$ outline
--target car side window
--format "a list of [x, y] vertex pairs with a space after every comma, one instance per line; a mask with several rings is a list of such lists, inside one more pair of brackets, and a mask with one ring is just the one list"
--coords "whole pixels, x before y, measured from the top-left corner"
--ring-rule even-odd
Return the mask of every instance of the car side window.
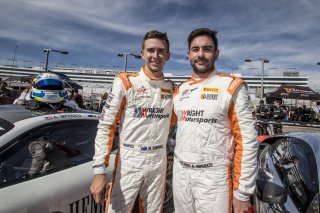
[[26, 133], [0, 154], [0, 187], [38, 177], [63, 170], [92, 160], [94, 152], [94, 143], [97, 130], [97, 121], [93, 120], [77, 120], [77, 121], [58, 123], [52, 125], [39, 127], [39, 128], [30, 132]]
[[275, 166], [280, 177], [284, 185], [288, 189], [289, 195], [293, 201], [296, 205], [302, 212], [306, 212], [313, 203], [319, 201], [314, 198], [318, 198], [319, 188], [318, 183], [318, 179], [317, 166], [315, 158], [314, 153], [311, 148], [307, 143], [302, 140], [295, 138], [284, 138], [278, 140], [272, 147], [271, 155]]

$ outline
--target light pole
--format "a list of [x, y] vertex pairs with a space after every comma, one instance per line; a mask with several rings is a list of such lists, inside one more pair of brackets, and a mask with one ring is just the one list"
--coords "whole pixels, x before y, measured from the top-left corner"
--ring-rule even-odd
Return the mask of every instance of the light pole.
[[[15, 61], [16, 55], [18, 47], [19, 47], [19, 43], [16, 43], [16, 45], [14, 53], [13, 59], [9, 59], [12, 60], [12, 71], [15, 63]], [[11, 75], [13, 74], [10, 74], [9, 77], [9, 87], [11, 87]]]
[[14, 67], [15, 60], [18, 47], [19, 47], [19, 43], [16, 43], [16, 45], [13, 58], [13, 62], [12, 67]]
[[44, 49], [44, 51], [46, 54], [45, 70], [46, 73], [48, 70], [48, 66], [49, 54], [52, 50], [52, 52], [57, 52], [63, 54], [68, 54], [68, 52], [66, 51], [61, 51], [50, 49]]
[[123, 57], [125, 58], [124, 63], [124, 72], [127, 72], [127, 62], [128, 58], [127, 60], [128, 55], [134, 56], [136, 59], [141, 59], [141, 56], [139, 55], [134, 54], [130, 53], [120, 53], [116, 55], [119, 57]]
[[260, 98], [263, 99], [264, 91], [263, 92], [264, 88], [263, 84], [264, 82], [264, 65], [265, 63], [269, 63], [269, 60], [267, 59], [245, 59], [245, 63], [246, 62], [261, 61], [262, 66], [261, 64], [261, 89]]

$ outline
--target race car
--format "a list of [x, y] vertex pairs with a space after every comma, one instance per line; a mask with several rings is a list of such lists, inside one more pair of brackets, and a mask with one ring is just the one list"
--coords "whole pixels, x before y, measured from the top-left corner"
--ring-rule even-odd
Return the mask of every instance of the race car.
[[253, 201], [255, 209], [254, 212], [267, 212], [304, 213], [319, 212], [319, 182], [320, 160], [320, 132], [291, 132], [291, 133], [273, 136], [265, 138], [260, 144], [258, 159], [258, 166], [259, 164], [256, 192]]
[[[104, 206], [96, 205], [90, 193], [89, 188], [93, 177], [92, 166], [92, 159], [94, 152], [94, 142], [96, 134], [99, 114], [88, 112], [43, 112], [28, 110], [24, 106], [16, 105], [0, 105], [0, 212], [70, 212], [74, 213], [81, 212], [104, 212]], [[111, 179], [117, 146], [114, 145], [110, 160], [110, 165], [106, 172], [111, 181]]]

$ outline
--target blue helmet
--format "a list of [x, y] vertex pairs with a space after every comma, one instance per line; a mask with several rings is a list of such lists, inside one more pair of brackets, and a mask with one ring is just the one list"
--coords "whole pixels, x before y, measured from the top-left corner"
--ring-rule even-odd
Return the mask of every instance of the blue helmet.
[[48, 103], [52, 104], [53, 103], [58, 103], [64, 101], [65, 97], [65, 85], [62, 79], [57, 75], [53, 73], [46, 72], [38, 75], [32, 80], [32, 97], [39, 102]]

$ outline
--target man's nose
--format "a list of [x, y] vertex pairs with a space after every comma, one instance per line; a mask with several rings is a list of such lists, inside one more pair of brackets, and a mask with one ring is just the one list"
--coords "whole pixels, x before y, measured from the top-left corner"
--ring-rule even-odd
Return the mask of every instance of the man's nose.
[[160, 52], [156, 50], [157, 51], [154, 51], [152, 55], [154, 58], [158, 58], [160, 54]]
[[204, 55], [204, 50], [202, 49], [200, 49], [198, 53], [198, 57], [203, 57]]

